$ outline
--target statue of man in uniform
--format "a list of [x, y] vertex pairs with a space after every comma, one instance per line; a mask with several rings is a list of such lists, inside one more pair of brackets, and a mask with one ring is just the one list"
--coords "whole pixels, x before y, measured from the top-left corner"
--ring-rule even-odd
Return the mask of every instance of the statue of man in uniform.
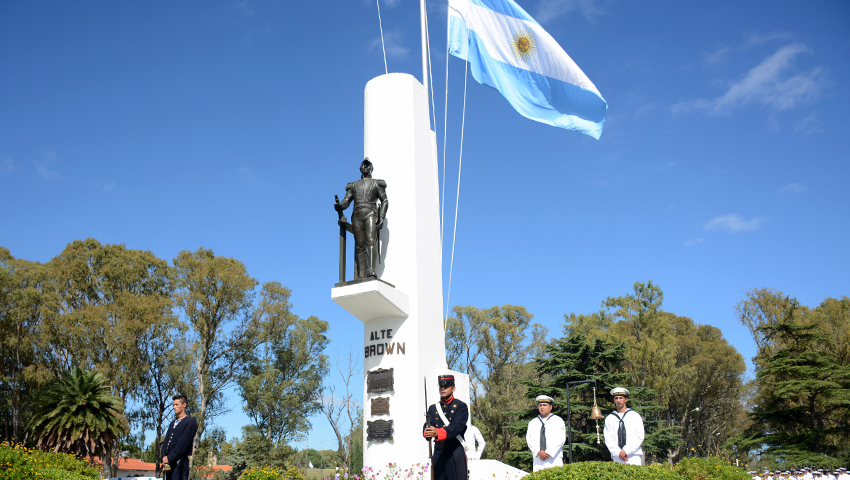
[[351, 226], [355, 241], [355, 279], [372, 278], [377, 278], [376, 269], [379, 254], [378, 243], [379, 230], [383, 227], [388, 207], [388, 201], [386, 193], [387, 183], [383, 180], [372, 178], [373, 166], [367, 157], [360, 165], [361, 179], [346, 185], [346, 194], [341, 202], [335, 204], [335, 209], [341, 214], [353, 201], [354, 205], [351, 220]]

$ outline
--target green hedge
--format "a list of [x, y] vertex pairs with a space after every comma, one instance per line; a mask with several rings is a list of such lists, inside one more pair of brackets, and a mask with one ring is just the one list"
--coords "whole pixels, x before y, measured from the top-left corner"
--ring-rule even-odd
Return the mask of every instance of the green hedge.
[[93, 477], [80, 474], [57, 468], [48, 468], [41, 470], [44, 480], [89, 480], [92, 478], [100, 478], [99, 476]]
[[77, 480], [100, 479], [99, 468], [70, 454], [46, 452], [34, 449], [29, 449], [17, 444], [11, 445], [0, 443], [0, 480]]
[[684, 480], [751, 480], [751, 476], [742, 469], [730, 465], [722, 459], [712, 458], [705, 459], [695, 458], [688, 458], [675, 465], [665, 464], [655, 464], [647, 466], [639, 466], [625, 465], [613, 462], [585, 462], [539, 471], [526, 476], [523, 480]]

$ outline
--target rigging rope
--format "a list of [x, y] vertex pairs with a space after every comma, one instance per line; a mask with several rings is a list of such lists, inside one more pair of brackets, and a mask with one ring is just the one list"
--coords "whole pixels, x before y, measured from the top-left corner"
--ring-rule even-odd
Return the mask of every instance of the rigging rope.
[[379, 4], [380, 0], [376, 0], [377, 7], [379, 19], [379, 24], [383, 54], [383, 56], [385, 67], [385, 74], [388, 74], [385, 46], [384, 43], [384, 38], [382, 28], [382, 23], [381, 19], [380, 6]]
[[434, 103], [433, 86], [433, 80], [431, 64], [430, 37], [427, 14], [427, 10], [426, 9], [425, 22], [425, 31], [427, 44], [428, 64], [428, 71], [430, 92], [431, 110], [431, 119], [433, 120], [434, 130], [432, 131], [436, 131], [437, 127], [436, 120], [436, 115]]
[[468, 64], [468, 59], [465, 63], [464, 90], [460, 145], [459, 165], [458, 170], [457, 192], [455, 214], [450, 265], [450, 271], [446, 301], [446, 308], [443, 322], [445, 331], [448, 315], [450, 294], [453, 269], [453, 261], [455, 249], [455, 245], [457, 225], [459, 199], [461, 175], [463, 148], [464, 131], [465, 121], [465, 112], [467, 92]]
[[445, 93], [444, 116], [443, 153], [443, 162], [442, 181], [441, 198], [440, 202], [441, 206], [440, 225], [440, 238], [441, 252], [443, 247], [444, 223], [445, 195], [446, 152], [447, 126], [448, 92], [448, 86], [449, 46], [449, 31], [447, 27], [446, 57], [445, 80]]

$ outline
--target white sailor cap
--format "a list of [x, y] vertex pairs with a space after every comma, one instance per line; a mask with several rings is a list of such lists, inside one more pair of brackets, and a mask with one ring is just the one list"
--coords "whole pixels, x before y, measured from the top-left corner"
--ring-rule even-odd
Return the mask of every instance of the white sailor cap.
[[616, 387], [612, 389], [611, 388], [610, 393], [613, 397], [614, 396], [620, 395], [621, 396], [629, 397], [629, 390], [625, 388], [621, 387]]
[[553, 398], [547, 395], [540, 395], [536, 397], [536, 400], [538, 404], [543, 403], [548, 403], [553, 406], [554, 402]]

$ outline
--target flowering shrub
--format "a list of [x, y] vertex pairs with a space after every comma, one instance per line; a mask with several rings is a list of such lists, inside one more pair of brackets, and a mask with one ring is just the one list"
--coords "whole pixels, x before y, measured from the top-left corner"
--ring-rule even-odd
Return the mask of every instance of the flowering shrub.
[[304, 480], [304, 477], [297, 468], [287, 463], [285, 470], [275, 467], [252, 467], [243, 472], [239, 477], [239, 480]]
[[100, 479], [99, 468], [82, 459], [69, 454], [47, 452], [27, 448], [22, 445], [0, 443], [0, 480], [27, 480], [32, 479], [55, 480], [75, 480]]
[[[424, 480], [425, 475], [428, 471], [429, 465], [417, 463], [410, 467], [402, 470], [397, 463], [388, 463], [385, 470], [380, 469], [376, 470], [370, 466], [365, 466], [362, 470], [363, 475], [362, 480]], [[355, 474], [353, 477], [360, 480]]]
[[333, 477], [324, 477], [323, 480], [361, 480], [361, 477], [355, 474], [350, 475], [345, 471], [341, 477], [338, 466], [336, 472]]

